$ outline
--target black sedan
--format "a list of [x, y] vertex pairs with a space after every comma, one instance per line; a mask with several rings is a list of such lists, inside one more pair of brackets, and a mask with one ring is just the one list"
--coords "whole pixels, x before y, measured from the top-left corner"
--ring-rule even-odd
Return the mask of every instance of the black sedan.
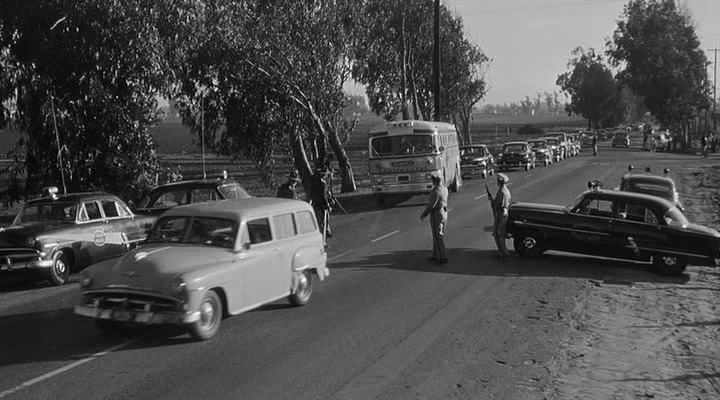
[[170, 183], [159, 186], [151, 191], [147, 198], [141, 202], [140, 207], [133, 211], [142, 214], [159, 215], [168, 209], [176, 206], [216, 200], [248, 198], [253, 197], [238, 182], [227, 179], [191, 180]]
[[522, 256], [537, 256], [548, 250], [556, 250], [638, 261], [652, 262], [661, 274], [681, 274], [688, 264], [717, 266], [720, 261], [720, 232], [701, 225], [690, 223], [674, 204], [661, 198], [639, 193], [593, 189], [583, 193], [568, 206], [527, 203], [516, 203], [510, 206], [507, 233], [513, 237], [515, 250]]
[[468, 145], [460, 147], [462, 178], [468, 178], [477, 175], [481, 175], [484, 179], [489, 175], [493, 175], [495, 171], [495, 161], [493, 156], [486, 145], [480, 144]]
[[506, 170], [514, 168], [524, 168], [526, 171], [536, 166], [536, 159], [535, 154], [528, 143], [518, 141], [516, 142], [508, 142], [504, 144], [501, 152], [497, 157], [496, 164], [500, 170]]

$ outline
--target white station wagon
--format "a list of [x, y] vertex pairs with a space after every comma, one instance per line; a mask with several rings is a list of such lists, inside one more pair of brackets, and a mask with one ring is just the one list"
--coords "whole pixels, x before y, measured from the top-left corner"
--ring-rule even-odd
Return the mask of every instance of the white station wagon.
[[312, 294], [314, 277], [323, 280], [328, 276], [327, 257], [322, 236], [318, 229], [312, 207], [305, 202], [272, 198], [251, 198], [216, 201], [177, 207], [167, 211], [154, 225], [147, 239], [140, 247], [113, 261], [92, 266], [84, 271], [81, 278], [82, 300], [73, 310], [80, 315], [94, 318], [102, 331], [112, 331], [122, 324], [185, 324], [194, 338], [208, 340], [218, 332], [223, 317], [237, 314], [286, 297], [292, 304], [300, 306], [308, 302]]

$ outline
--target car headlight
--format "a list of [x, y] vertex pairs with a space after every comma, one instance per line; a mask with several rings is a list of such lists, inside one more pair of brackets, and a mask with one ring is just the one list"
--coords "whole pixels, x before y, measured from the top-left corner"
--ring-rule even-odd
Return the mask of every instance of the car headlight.
[[33, 236], [28, 236], [25, 241], [26, 246], [31, 247], [33, 247], [36, 243], [36, 238]]
[[173, 294], [179, 295], [186, 291], [186, 283], [180, 278], [174, 278], [171, 284], [170, 289]]
[[81, 275], [80, 283], [81, 287], [86, 288], [90, 287], [93, 281], [92, 277], [89, 273], [85, 272], [84, 271]]

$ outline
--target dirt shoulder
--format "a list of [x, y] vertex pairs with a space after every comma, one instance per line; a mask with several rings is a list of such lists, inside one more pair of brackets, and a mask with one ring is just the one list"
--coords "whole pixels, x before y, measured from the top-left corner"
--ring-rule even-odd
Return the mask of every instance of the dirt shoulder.
[[[720, 309], [720, 269], [691, 266], [684, 277], [673, 280], [637, 283], [589, 282], [584, 298], [577, 304], [569, 333], [551, 367], [554, 372], [554, 381], [546, 391], [547, 398], [556, 399], [720, 399]], [[720, 229], [720, 166], [687, 168], [675, 171], [674, 176], [689, 220]]]

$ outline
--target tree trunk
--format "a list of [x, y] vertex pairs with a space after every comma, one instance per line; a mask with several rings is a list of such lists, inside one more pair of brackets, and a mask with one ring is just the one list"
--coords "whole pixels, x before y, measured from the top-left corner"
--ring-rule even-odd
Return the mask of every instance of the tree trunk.
[[327, 128], [330, 147], [331, 147], [337, 160], [341, 175], [341, 193], [347, 193], [354, 192], [357, 190], [351, 165], [346, 152], [340, 141], [337, 128], [332, 128], [328, 129]]
[[309, 196], [310, 190], [311, 178], [313, 173], [305, 148], [303, 140], [297, 128], [290, 136], [291, 146], [293, 154], [294, 166], [297, 169], [307, 198]]

